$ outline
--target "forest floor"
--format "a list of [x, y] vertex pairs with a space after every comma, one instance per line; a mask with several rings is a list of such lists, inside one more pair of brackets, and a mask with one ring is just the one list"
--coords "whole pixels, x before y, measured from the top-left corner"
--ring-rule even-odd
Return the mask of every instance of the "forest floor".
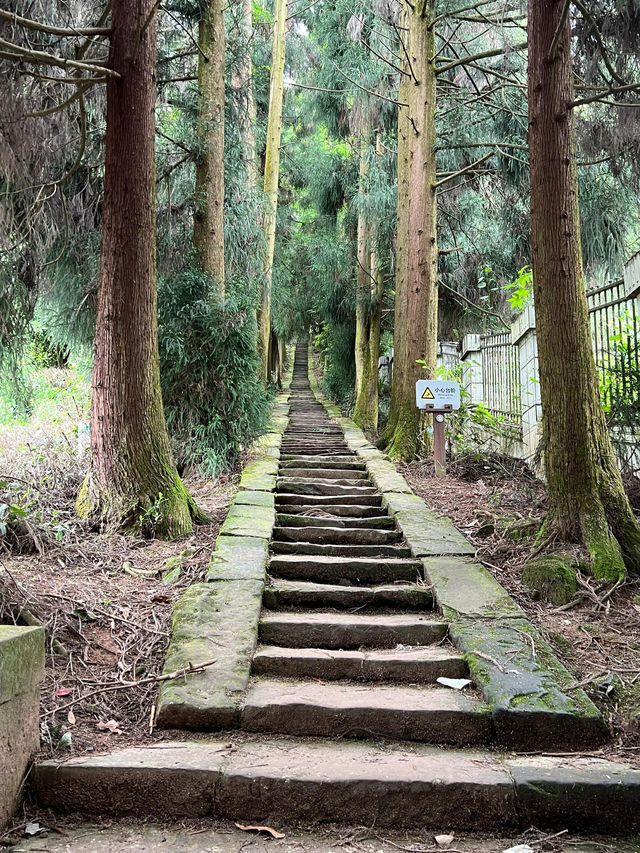
[[[24, 423], [0, 423], [0, 531], [12, 505], [22, 509], [22, 535], [7, 544], [0, 535], [0, 624], [39, 620], [47, 629], [46, 671], [42, 689], [42, 755], [101, 751], [150, 740], [152, 727], [151, 715], [168, 640], [173, 604], [190, 584], [203, 578], [234, 488], [233, 474], [210, 480], [187, 478], [186, 486], [212, 522], [196, 528], [192, 535], [174, 543], [96, 530], [77, 518], [74, 504], [86, 467], [86, 451], [83, 447], [82, 426], [88, 418], [88, 398], [85, 385], [67, 371], [49, 369], [47, 379], [55, 394]], [[140, 686], [125, 686], [134, 679]]]
[[521, 569], [534, 546], [536, 532], [546, 508], [546, 484], [534, 477], [522, 462], [498, 456], [474, 457], [461, 457], [449, 466], [449, 476], [434, 478], [432, 461], [415, 462], [403, 467], [402, 473], [412, 487], [433, 509], [448, 517], [477, 549], [477, 557], [517, 601], [575, 678], [575, 686], [581, 686], [603, 713], [613, 736], [611, 742], [595, 753], [640, 766], [640, 578], [631, 578], [606, 598], [606, 590], [599, 590], [591, 577], [579, 575], [579, 591], [570, 604], [560, 607], [535, 599], [521, 581]]

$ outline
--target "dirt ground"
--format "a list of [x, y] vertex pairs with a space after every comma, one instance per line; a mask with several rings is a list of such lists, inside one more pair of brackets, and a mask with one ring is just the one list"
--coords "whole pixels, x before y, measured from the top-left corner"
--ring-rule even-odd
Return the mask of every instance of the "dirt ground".
[[598, 753], [640, 766], [640, 578], [630, 578], [610, 595], [587, 576], [579, 576], [579, 591], [569, 604], [560, 607], [535, 599], [521, 582], [521, 568], [534, 547], [535, 535], [546, 507], [546, 487], [521, 462], [497, 457], [478, 459], [469, 457], [450, 465], [448, 477], [434, 478], [432, 462], [415, 462], [404, 467], [402, 472], [414, 490], [435, 510], [451, 518], [460, 531], [476, 546], [478, 558], [519, 603], [553, 648], [575, 678], [575, 684], [582, 686], [604, 715], [612, 735], [611, 743]]

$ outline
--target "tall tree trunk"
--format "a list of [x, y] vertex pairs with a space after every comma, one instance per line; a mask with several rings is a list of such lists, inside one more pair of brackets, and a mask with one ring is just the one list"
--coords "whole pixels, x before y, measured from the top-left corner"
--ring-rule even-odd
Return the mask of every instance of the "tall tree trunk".
[[252, 16], [252, 0], [243, 0], [242, 7], [242, 24], [243, 52], [240, 70], [240, 80], [245, 102], [245, 108], [241, 118], [241, 134], [247, 184], [253, 190], [257, 189], [258, 177], [255, 130], [257, 118], [257, 109], [253, 85], [252, 56], [253, 21]]
[[398, 128], [398, 228], [396, 254], [396, 280], [392, 393], [389, 421], [380, 442], [392, 458], [406, 462], [416, 456], [419, 441], [420, 416], [415, 404], [415, 382], [426, 374], [416, 361], [425, 360], [429, 377], [435, 374], [437, 347], [437, 260], [435, 166], [435, 110], [436, 80], [432, 57], [434, 53], [433, 0], [423, 0], [406, 11], [407, 32], [403, 33], [410, 62], [404, 60], [399, 100], [409, 105], [399, 107]]
[[[355, 342], [356, 398], [353, 419], [361, 428], [373, 433], [377, 432], [378, 418], [378, 367], [382, 293], [384, 280], [374, 242], [374, 230], [367, 222], [362, 210], [358, 218], [356, 297], [356, 333]], [[360, 154], [360, 190], [363, 194], [368, 171], [367, 152], [369, 143], [368, 128], [364, 127], [361, 135]], [[381, 154], [378, 135], [375, 153]]]
[[225, 45], [224, 0], [201, 0], [201, 13], [198, 38], [198, 87], [199, 107], [197, 124], [199, 149], [196, 168], [193, 240], [197, 261], [204, 272], [211, 276], [216, 285], [219, 298], [223, 300], [225, 291], [224, 242], [224, 149]]
[[155, 181], [154, 158], [155, 112], [155, 73], [157, 26], [153, 0], [132, 4], [126, 0], [112, 0], [112, 31], [109, 66], [122, 76], [118, 79], [109, 78], [107, 85], [107, 112], [102, 239], [92, 387], [90, 468], [77, 500], [79, 514], [126, 526], [135, 524], [143, 516], [160, 535], [178, 536], [190, 532], [197, 509], [180, 480], [173, 461], [163, 413], [158, 360], [155, 248]]
[[258, 315], [258, 341], [262, 367], [262, 377], [265, 384], [269, 379], [271, 329], [271, 293], [272, 275], [275, 244], [278, 197], [279, 169], [283, 106], [286, 24], [286, 0], [275, 0], [274, 17], [274, 30], [272, 50], [269, 107], [266, 146], [264, 180], [265, 211], [264, 216], [264, 232], [266, 247], [265, 251], [263, 287]]
[[[573, 99], [570, 20], [560, 24], [564, 6], [563, 0], [529, 0], [529, 69], [528, 73], [532, 251], [545, 458], [550, 505], [540, 542], [556, 539], [584, 544], [588, 550], [594, 576], [616, 581], [627, 570], [640, 573], [640, 530], [626, 497], [605, 422], [590, 335], [581, 250], [574, 132], [571, 105]], [[550, 55], [554, 34], [560, 25], [560, 35], [554, 55]]]

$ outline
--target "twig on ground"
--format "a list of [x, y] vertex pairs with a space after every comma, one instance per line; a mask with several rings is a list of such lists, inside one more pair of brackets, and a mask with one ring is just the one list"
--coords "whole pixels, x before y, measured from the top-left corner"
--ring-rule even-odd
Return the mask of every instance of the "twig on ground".
[[168, 674], [156, 676], [151, 676], [135, 681], [104, 685], [58, 707], [45, 712], [42, 716], [54, 715], [94, 696], [107, 692], [135, 688], [148, 684], [157, 683], [176, 679], [184, 677], [189, 674], [195, 674], [216, 663], [217, 659], [213, 659], [204, 663], [194, 666], [191, 664], [187, 667]]

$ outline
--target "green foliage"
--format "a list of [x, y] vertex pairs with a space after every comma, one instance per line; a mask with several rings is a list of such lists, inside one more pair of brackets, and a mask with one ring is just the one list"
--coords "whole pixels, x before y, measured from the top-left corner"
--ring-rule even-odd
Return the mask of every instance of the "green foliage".
[[515, 281], [505, 285], [503, 289], [510, 292], [508, 301], [513, 310], [521, 311], [532, 302], [533, 294], [533, 272], [531, 266], [525, 266], [519, 270]]
[[346, 410], [352, 410], [354, 403], [355, 371], [354, 353], [355, 341], [355, 333], [352, 325], [330, 321], [325, 323], [322, 330], [314, 339], [314, 345], [322, 357], [324, 366], [323, 387], [327, 394]]
[[190, 265], [173, 277], [159, 281], [159, 333], [162, 390], [166, 417], [177, 463], [180, 468], [197, 467], [211, 477], [233, 465], [240, 454], [265, 428], [269, 411], [269, 395], [262, 389], [258, 376], [258, 361], [255, 349], [256, 330], [255, 317], [250, 305], [240, 299], [230, 299], [223, 304], [213, 300], [211, 281]]

